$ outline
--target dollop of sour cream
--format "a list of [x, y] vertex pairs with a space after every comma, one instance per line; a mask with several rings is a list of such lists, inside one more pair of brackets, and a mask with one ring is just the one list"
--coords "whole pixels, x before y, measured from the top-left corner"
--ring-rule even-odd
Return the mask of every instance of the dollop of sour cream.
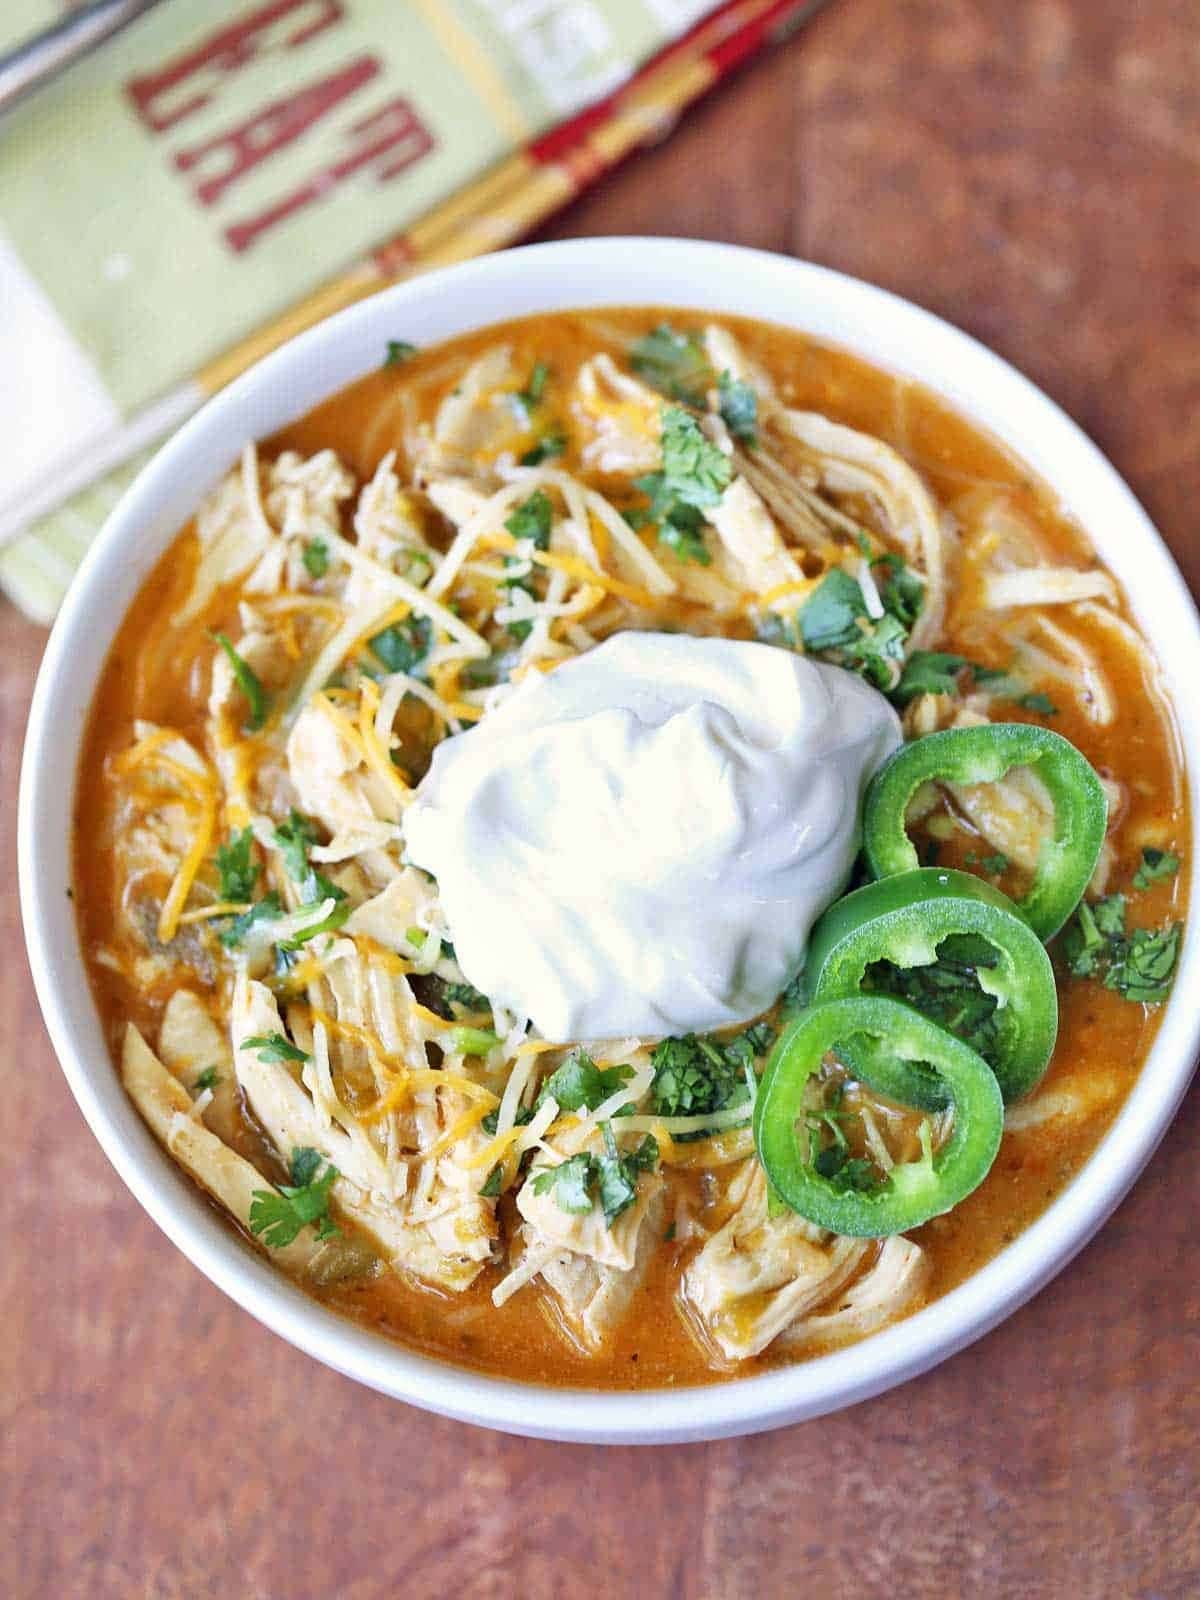
[[850, 673], [764, 644], [692, 636], [623, 631], [545, 676], [533, 674], [477, 727], [441, 744], [404, 818], [408, 859], [434, 875], [458, 960], [467, 979], [494, 1003], [530, 1020], [544, 1037], [559, 1042], [704, 1031], [749, 1020], [770, 1006], [802, 965], [810, 926], [845, 885], [859, 843], [861, 802], [867, 782], [901, 738], [898, 720], [883, 696]]

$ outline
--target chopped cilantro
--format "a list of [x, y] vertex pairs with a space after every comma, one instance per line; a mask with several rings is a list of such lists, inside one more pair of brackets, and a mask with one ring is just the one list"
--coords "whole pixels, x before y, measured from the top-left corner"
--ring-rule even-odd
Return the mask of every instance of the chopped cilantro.
[[539, 489], [519, 505], [506, 520], [504, 526], [515, 540], [531, 540], [536, 549], [545, 552], [549, 547], [553, 516], [553, 505], [545, 491]]
[[283, 854], [283, 862], [288, 870], [288, 876], [302, 884], [309, 874], [309, 846], [317, 843], [317, 825], [293, 807], [288, 813], [288, 821], [280, 823], [272, 836]]
[[[483, 1119], [481, 1125], [483, 1132], [489, 1136], [495, 1136], [498, 1130], [498, 1108], [494, 1108]], [[514, 1119], [514, 1126], [525, 1126], [531, 1121], [534, 1113], [529, 1107], [518, 1107]]]
[[290, 877], [299, 882], [305, 881], [309, 873], [308, 848], [317, 842], [318, 834], [316, 826], [292, 807], [286, 821], [275, 828], [272, 838], [283, 854], [286, 867]]
[[483, 1185], [478, 1192], [480, 1197], [489, 1198], [498, 1197], [501, 1192], [503, 1180], [503, 1162], [497, 1162], [491, 1169]]
[[524, 466], [537, 466], [548, 460], [556, 458], [564, 454], [567, 447], [567, 435], [561, 427], [555, 427], [545, 431], [532, 447], [521, 455], [520, 464]]
[[911, 653], [906, 661], [899, 681], [890, 697], [903, 706], [921, 694], [954, 695], [959, 692], [961, 674], [971, 665], [966, 658], [952, 653], [917, 650]]
[[220, 896], [223, 901], [245, 902], [250, 900], [261, 869], [252, 859], [254, 837], [252, 829], [248, 826], [239, 832], [234, 832], [225, 845], [219, 847], [216, 853], [216, 863], [220, 881]]
[[938, 946], [936, 962], [902, 969], [887, 960], [874, 963], [865, 973], [863, 989], [888, 994], [905, 1001], [989, 1060], [1000, 1040], [996, 998], [979, 985], [978, 971], [996, 966], [998, 957], [993, 947], [976, 935], [951, 935]]
[[1015, 702], [1024, 709], [1039, 715], [1048, 717], [1058, 715], [1058, 708], [1045, 693], [1037, 692], [1020, 695]]
[[616, 1219], [636, 1201], [638, 1175], [652, 1169], [659, 1159], [659, 1147], [653, 1135], [647, 1134], [636, 1149], [626, 1154], [620, 1153], [610, 1124], [604, 1123], [605, 1153], [596, 1160], [596, 1176], [598, 1197], [606, 1223], [610, 1228]]
[[[553, 516], [552, 503], [544, 491], [539, 490], [518, 506], [505, 522], [505, 527], [515, 539], [532, 541], [536, 549], [544, 551], [549, 547]], [[506, 569], [513, 569], [513, 576], [504, 578], [503, 582], [510, 589], [519, 589], [532, 597], [536, 597], [532, 574], [523, 558], [510, 556], [505, 561]], [[508, 621], [506, 631], [518, 642], [523, 642], [531, 633], [532, 621], [526, 617]]]
[[229, 661], [236, 682], [247, 702], [249, 715], [246, 725], [247, 730], [253, 732], [261, 729], [266, 719], [269, 701], [259, 678], [231, 643], [225, 634], [218, 632], [213, 637]]
[[309, 1055], [293, 1044], [280, 1032], [273, 1032], [268, 1035], [247, 1037], [241, 1041], [241, 1048], [252, 1050], [264, 1063], [305, 1062], [309, 1059]]
[[1133, 885], [1137, 890], [1146, 890], [1152, 882], [1173, 877], [1178, 871], [1180, 860], [1176, 853], [1146, 846], [1142, 851], [1142, 860], [1133, 877]]
[[1083, 901], [1063, 933], [1060, 949], [1070, 971], [1074, 976], [1095, 978], [1128, 1000], [1148, 1004], [1161, 1002], [1169, 994], [1178, 956], [1182, 924], [1175, 923], [1158, 930], [1141, 928], [1128, 932], [1126, 926], [1126, 897], [1122, 894], [1113, 894], [1091, 903]]
[[703, 406], [706, 391], [712, 380], [712, 371], [698, 334], [677, 331], [666, 321], [636, 342], [631, 351], [630, 360], [634, 371], [653, 387], [672, 399], [683, 401], [698, 408]]
[[246, 912], [233, 919], [219, 934], [220, 942], [226, 949], [233, 949], [242, 943], [248, 932], [260, 922], [278, 919], [284, 914], [278, 892], [272, 891], [259, 900]]
[[651, 1055], [654, 1072], [652, 1094], [655, 1111], [666, 1116], [702, 1115], [742, 1103], [751, 1094], [746, 1069], [752, 1072], [754, 1059], [769, 1049], [775, 1035], [769, 1026], [760, 1022], [728, 1041], [691, 1034], [662, 1040]]
[[878, 687], [887, 688], [900, 677], [907, 631], [900, 619], [888, 612], [874, 622], [868, 619], [861, 587], [843, 568], [831, 568], [797, 614], [801, 640], [806, 650], [813, 653], [834, 652], [841, 661]]
[[755, 391], [748, 383], [734, 378], [729, 372], [721, 372], [719, 380], [719, 411], [731, 435], [751, 447], [756, 443], [757, 414], [757, 396]]
[[887, 551], [870, 563], [884, 609], [894, 616], [907, 630], [911, 629], [922, 609], [925, 598], [925, 583], [900, 554]]
[[392, 624], [369, 639], [369, 648], [387, 671], [411, 674], [429, 653], [433, 640], [433, 628], [429, 617], [414, 614], [400, 621]]
[[581, 1109], [594, 1110], [633, 1076], [633, 1069], [625, 1064], [600, 1069], [589, 1054], [581, 1048], [569, 1055], [543, 1083], [536, 1102], [539, 1107], [547, 1098], [554, 1097], [561, 1111], [576, 1112]]
[[1167, 998], [1171, 988], [1180, 945], [1182, 925], [1178, 922], [1157, 930], [1139, 928], [1134, 930], [1104, 977], [1105, 986], [1118, 992], [1127, 1000], [1148, 1004], [1159, 1003]]
[[329, 566], [329, 551], [327, 543], [317, 537], [305, 544], [302, 554], [303, 565], [312, 578], [319, 579], [325, 575]]
[[457, 1006], [471, 1013], [485, 1012], [490, 1009], [488, 1000], [480, 991], [465, 981], [459, 982], [440, 980], [443, 1001], [450, 1008]]
[[521, 391], [519, 397], [529, 410], [540, 403], [550, 374], [550, 369], [547, 363], [540, 360], [535, 363], [525, 389]]
[[826, 1104], [808, 1111], [805, 1116], [805, 1126], [809, 1141], [809, 1166], [820, 1176], [829, 1181], [836, 1191], [845, 1192], [853, 1190], [866, 1192], [880, 1187], [880, 1179], [872, 1160], [853, 1156], [844, 1128], [846, 1121], [860, 1121], [856, 1114], [842, 1109], [843, 1086], [840, 1082], [831, 1086], [827, 1093]]
[[667, 486], [677, 500], [700, 509], [717, 505], [732, 476], [732, 466], [728, 457], [704, 435], [697, 420], [687, 411], [675, 405], [662, 409], [662, 474]]
[[635, 480], [635, 485], [650, 497], [650, 505], [627, 513], [627, 520], [635, 529], [652, 522], [657, 525], [659, 542], [671, 550], [682, 561], [694, 561], [701, 565], [709, 565], [712, 559], [704, 537], [705, 520], [702, 513], [696, 508], [676, 500], [664, 483], [662, 474], [650, 474]]
[[272, 1248], [282, 1248], [293, 1242], [305, 1225], [315, 1225], [320, 1239], [339, 1232], [329, 1214], [330, 1191], [340, 1172], [330, 1164], [326, 1164], [324, 1172], [318, 1177], [323, 1159], [317, 1151], [308, 1147], [293, 1149], [290, 1167], [291, 1185], [280, 1185], [277, 1190], [257, 1190], [253, 1192], [249, 1221], [250, 1230]]
[[820, 652], [832, 649], [844, 649], [853, 644], [859, 632], [857, 620], [867, 614], [860, 584], [840, 567], [831, 568], [798, 613], [802, 641], [806, 649], [812, 652]]
[[417, 353], [418, 347], [414, 344], [405, 340], [388, 340], [386, 344], [386, 352], [384, 367], [393, 367], [403, 364]]
[[649, 508], [637, 520], [657, 523], [659, 540], [681, 558], [707, 565], [712, 560], [703, 539], [703, 510], [717, 504], [732, 475], [732, 465], [724, 453], [705, 436], [694, 416], [678, 406], [664, 407], [662, 415], [662, 471], [635, 478], [633, 485], [650, 499]]
[[323, 874], [310, 867], [300, 886], [300, 898], [303, 906], [318, 905], [327, 900], [333, 900], [336, 904], [325, 918], [294, 933], [290, 939], [279, 942], [281, 949], [295, 950], [319, 935], [335, 931], [343, 925], [349, 917], [351, 908], [345, 891]]
[[198, 1093], [213, 1089], [220, 1081], [220, 1075], [216, 1066], [210, 1066], [199, 1073], [194, 1081], [194, 1089]]
[[532, 1176], [533, 1192], [539, 1196], [552, 1193], [560, 1209], [571, 1214], [584, 1215], [592, 1210], [592, 1200], [589, 1191], [595, 1179], [595, 1157], [587, 1152], [581, 1152], [553, 1166], [544, 1168]]
[[638, 1175], [652, 1169], [659, 1159], [659, 1147], [652, 1135], [646, 1135], [636, 1150], [623, 1154], [619, 1151], [610, 1123], [603, 1124], [605, 1151], [600, 1157], [588, 1152], [580, 1152], [555, 1166], [541, 1169], [532, 1178], [534, 1194], [541, 1195], [552, 1193], [559, 1207], [570, 1214], [583, 1215], [591, 1211], [594, 1193], [600, 1204], [608, 1227], [636, 1200]]
[[1001, 876], [1008, 871], [1010, 864], [1008, 857], [1003, 852], [996, 852], [982, 858], [980, 863], [985, 873], [996, 876]]

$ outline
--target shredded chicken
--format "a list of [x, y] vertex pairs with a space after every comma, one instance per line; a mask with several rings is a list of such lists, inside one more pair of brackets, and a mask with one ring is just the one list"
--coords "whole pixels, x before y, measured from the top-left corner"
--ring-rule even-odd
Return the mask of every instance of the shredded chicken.
[[870, 1247], [866, 1241], [835, 1237], [826, 1246], [823, 1232], [790, 1211], [770, 1218], [765, 1174], [754, 1160], [738, 1175], [730, 1194], [737, 1208], [727, 1223], [706, 1242], [685, 1273], [681, 1292], [707, 1338], [727, 1361], [739, 1361], [758, 1354], [784, 1330], [835, 1295], [859, 1269]]
[[884, 1239], [874, 1265], [846, 1289], [837, 1300], [829, 1301], [829, 1308], [795, 1321], [780, 1335], [780, 1346], [794, 1353], [810, 1349], [829, 1349], [861, 1339], [912, 1312], [922, 1300], [929, 1280], [930, 1262], [924, 1250], [900, 1234]]
[[584, 363], [578, 371], [572, 412], [584, 430], [583, 461], [601, 472], [633, 474], [654, 471], [661, 463], [660, 426], [661, 397], [652, 390], [617, 366], [610, 356], [603, 352]]

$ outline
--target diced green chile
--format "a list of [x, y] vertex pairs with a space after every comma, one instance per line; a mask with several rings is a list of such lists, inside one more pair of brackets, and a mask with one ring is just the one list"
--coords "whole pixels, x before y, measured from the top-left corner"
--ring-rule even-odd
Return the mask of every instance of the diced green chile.
[[864, 811], [864, 847], [871, 872], [880, 879], [918, 867], [918, 855], [906, 831], [906, 812], [922, 783], [940, 780], [963, 784], [996, 782], [1015, 766], [1030, 766], [1045, 786], [1055, 806], [1053, 832], [1042, 844], [1031, 887], [1016, 908], [1042, 940], [1048, 940], [1063, 926], [1079, 902], [1094, 871], [1107, 827], [1107, 802], [1100, 780], [1087, 760], [1065, 738], [1045, 728], [1015, 723], [949, 729], [930, 734], [901, 747], [879, 770], [868, 789]]
[[[783, 1033], [768, 1064], [755, 1104], [754, 1131], [759, 1158], [776, 1193], [794, 1212], [842, 1236], [881, 1237], [910, 1230], [948, 1211], [981, 1183], [996, 1157], [1003, 1131], [1003, 1103], [995, 1076], [981, 1056], [905, 1004], [882, 996], [860, 996], [819, 1004], [802, 1013]], [[804, 1129], [806, 1085], [831, 1049], [841, 1058], [849, 1040], [887, 1041], [882, 1061], [907, 1065], [929, 1062], [935, 1069], [954, 1110], [951, 1134], [935, 1153], [925, 1132], [920, 1160], [896, 1164], [877, 1186], [868, 1189], [840, 1188], [811, 1165]], [[885, 1071], [873, 1086], [896, 1097], [902, 1075]]]
[[[1054, 1047], [1058, 1022], [1057, 993], [1050, 959], [1036, 935], [997, 888], [970, 874], [947, 869], [922, 868], [869, 883], [834, 903], [817, 922], [811, 935], [804, 977], [805, 993], [812, 1004], [860, 994], [869, 988], [868, 970], [874, 963], [888, 961], [901, 970], [924, 967], [937, 962], [939, 944], [955, 935], [970, 935], [985, 942], [994, 954], [994, 964], [975, 969], [980, 989], [996, 998], [995, 1042], [988, 1059], [1006, 1103], [1028, 1093], [1042, 1077]], [[899, 1065], [887, 1090], [907, 1104], [937, 1110], [947, 1103], [940, 1079], [910, 1061]], [[867, 1083], [882, 1074], [888, 1047], [863, 1040], [850, 1046], [845, 1064]]]

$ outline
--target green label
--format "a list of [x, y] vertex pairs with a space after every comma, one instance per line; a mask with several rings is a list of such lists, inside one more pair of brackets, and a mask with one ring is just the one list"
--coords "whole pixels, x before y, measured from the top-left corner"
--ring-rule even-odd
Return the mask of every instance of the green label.
[[[614, 86], [671, 30], [646, 0], [546, 0], [536, 7], [507, 0], [268, 0], [214, 8], [210, 0], [170, 0], [142, 18], [13, 113], [0, 140], [0, 227], [98, 369], [119, 407], [128, 413], [176, 384], [487, 169], [514, 147]], [[36, 0], [19, 0], [2, 29], [16, 39], [53, 20], [59, 9]]]

